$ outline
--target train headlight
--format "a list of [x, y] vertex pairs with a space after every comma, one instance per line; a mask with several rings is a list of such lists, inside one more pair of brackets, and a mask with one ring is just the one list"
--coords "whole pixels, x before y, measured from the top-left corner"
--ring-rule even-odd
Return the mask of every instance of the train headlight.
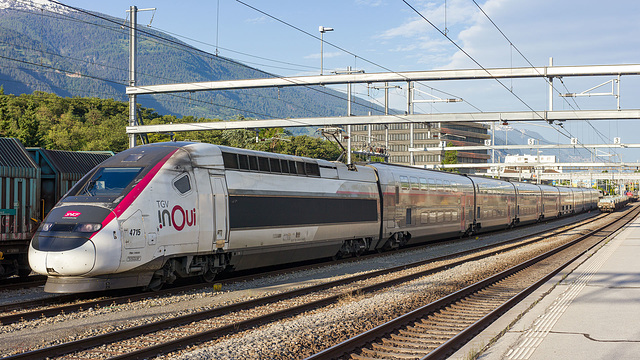
[[92, 233], [97, 231], [101, 229], [102, 225], [98, 223], [87, 223], [83, 224], [78, 224], [74, 230], [78, 232], [83, 232]]
[[52, 223], [44, 223], [42, 226], [42, 227], [41, 231], [45, 231], [45, 232], [50, 230], [54, 224]]

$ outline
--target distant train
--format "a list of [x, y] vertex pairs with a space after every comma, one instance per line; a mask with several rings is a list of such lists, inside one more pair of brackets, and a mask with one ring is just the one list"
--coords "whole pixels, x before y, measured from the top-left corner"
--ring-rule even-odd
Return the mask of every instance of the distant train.
[[613, 212], [623, 208], [630, 202], [632, 201], [632, 197], [628, 196], [626, 195], [618, 195], [606, 196], [600, 199], [598, 206], [599, 210], [603, 212]]
[[114, 153], [108, 152], [80, 152], [49, 150], [38, 148], [25, 148], [18, 139], [0, 138], [0, 279], [15, 275], [26, 276], [31, 272], [27, 258], [29, 243], [35, 231], [48, 212], [71, 187], [90, 170]]
[[591, 189], [556, 187], [513, 182], [379, 163], [347, 166], [341, 163], [199, 143], [170, 142], [145, 145], [126, 150], [104, 161], [74, 186], [49, 214], [34, 236], [29, 249], [29, 263], [35, 272], [49, 276], [44, 291], [62, 293], [133, 287], [156, 289], [179, 278], [198, 275], [211, 282], [218, 273], [321, 258], [348, 256], [368, 251], [398, 248], [409, 244], [515, 226], [597, 208], [599, 191]]

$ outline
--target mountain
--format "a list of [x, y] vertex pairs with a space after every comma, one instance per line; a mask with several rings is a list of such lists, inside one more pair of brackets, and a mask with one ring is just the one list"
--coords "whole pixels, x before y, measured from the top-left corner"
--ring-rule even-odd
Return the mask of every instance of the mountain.
[[[125, 88], [128, 78], [128, 29], [121, 26], [124, 20], [97, 13], [79, 12], [42, 0], [29, 3], [15, 0], [0, 0], [0, 82], [6, 94], [32, 93], [37, 90], [68, 97], [74, 96], [108, 98], [126, 101]], [[292, 118], [326, 116], [344, 116], [346, 112], [346, 96], [338, 91], [316, 86], [275, 89], [261, 89], [151, 95], [138, 96], [138, 103], [161, 114], [207, 118], [231, 119], [240, 115], [247, 118]], [[224, 57], [216, 56], [195, 50], [177, 39], [155, 30], [141, 26], [138, 38], [138, 85], [260, 78], [275, 76]], [[383, 110], [379, 107], [356, 98], [356, 104], [352, 106], [353, 114], [360, 115]]]

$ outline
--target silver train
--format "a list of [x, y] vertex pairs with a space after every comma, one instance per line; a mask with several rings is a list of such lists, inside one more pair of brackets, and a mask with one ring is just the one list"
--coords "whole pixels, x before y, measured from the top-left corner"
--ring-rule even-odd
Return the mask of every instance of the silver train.
[[179, 278], [199, 276], [211, 282], [218, 273], [328, 257], [356, 255], [368, 251], [398, 248], [409, 244], [509, 227], [597, 208], [599, 193], [594, 189], [567, 188], [511, 182], [379, 163], [351, 166], [322, 160], [239, 149], [200, 143], [172, 142], [138, 146], [113, 156], [92, 170], [65, 195], [45, 219], [30, 243], [29, 264], [35, 272], [49, 276], [44, 291], [63, 293], [134, 287], [156, 289]]

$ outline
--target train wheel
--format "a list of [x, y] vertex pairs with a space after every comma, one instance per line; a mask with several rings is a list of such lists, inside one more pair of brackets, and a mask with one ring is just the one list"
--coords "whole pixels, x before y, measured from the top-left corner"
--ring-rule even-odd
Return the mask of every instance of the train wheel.
[[215, 278], [216, 279], [218, 272], [211, 270], [210, 270], [205, 273], [206, 274], [201, 275], [202, 278], [205, 282], [210, 283], [214, 282]]
[[24, 278], [28, 277], [31, 273], [32, 272], [31, 269], [20, 269], [18, 272], [19, 277]]
[[161, 290], [164, 284], [162, 277], [154, 275], [149, 284], [143, 289], [146, 291], [151, 291], [155, 292]]

